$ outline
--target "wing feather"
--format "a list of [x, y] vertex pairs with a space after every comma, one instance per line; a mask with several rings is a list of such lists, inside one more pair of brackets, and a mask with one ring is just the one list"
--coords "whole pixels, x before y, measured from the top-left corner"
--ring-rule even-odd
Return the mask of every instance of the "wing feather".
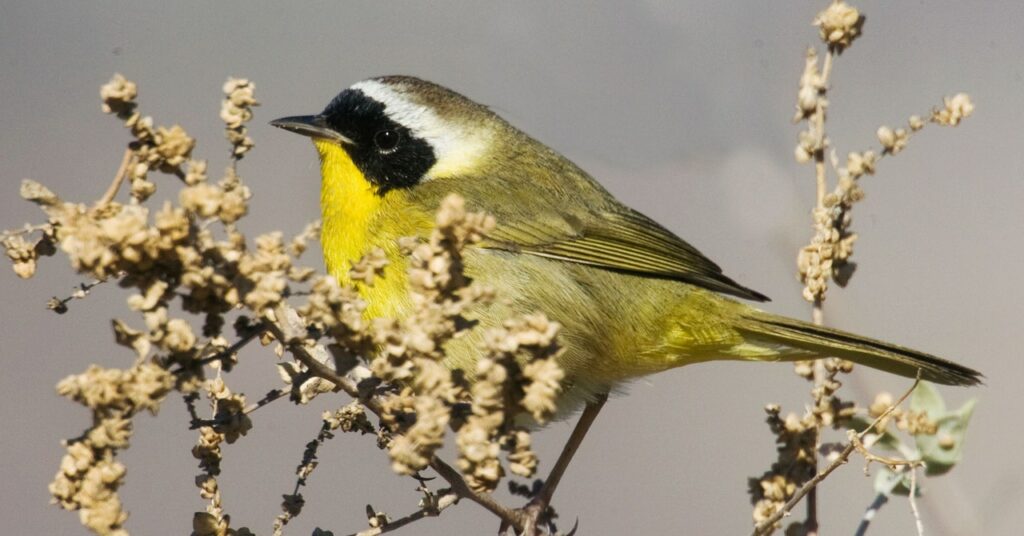
[[695, 248], [652, 220], [635, 211], [626, 209], [621, 211], [597, 211], [589, 213], [586, 217], [531, 220], [510, 224], [501, 222], [492, 234], [486, 247], [514, 251], [636, 274], [679, 280], [718, 292], [756, 301], [768, 301], [767, 296], [742, 286], [723, 274], [721, 268]]

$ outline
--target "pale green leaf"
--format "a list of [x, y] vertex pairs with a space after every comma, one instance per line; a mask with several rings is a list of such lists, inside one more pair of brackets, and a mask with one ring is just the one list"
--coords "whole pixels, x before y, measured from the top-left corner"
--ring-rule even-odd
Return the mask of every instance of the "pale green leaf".
[[910, 402], [910, 410], [919, 412], [923, 411], [927, 413], [930, 419], [937, 420], [946, 414], [946, 408], [945, 403], [941, 396], [933, 384], [929, 382], [921, 381], [912, 394]]
[[915, 436], [917, 448], [926, 464], [926, 474], [930, 476], [945, 474], [962, 459], [963, 448], [967, 427], [974, 410], [976, 399], [970, 399], [959, 409], [935, 419], [938, 426], [937, 434], [933, 435], [919, 435]]

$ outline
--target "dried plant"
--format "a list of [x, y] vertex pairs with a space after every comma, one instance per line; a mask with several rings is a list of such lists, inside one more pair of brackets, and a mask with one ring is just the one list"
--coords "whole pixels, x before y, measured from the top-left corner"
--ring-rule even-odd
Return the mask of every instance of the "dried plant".
[[[209, 179], [206, 161], [194, 159], [195, 141], [179, 126], [161, 127], [138, 111], [138, 86], [118, 74], [100, 90], [103, 111], [119, 119], [132, 136], [107, 192], [93, 203], [66, 201], [36, 181], [24, 180], [20, 195], [41, 208], [47, 221], [4, 232], [0, 240], [17, 276], [31, 278], [40, 259], [61, 252], [78, 273], [90, 279], [69, 297], [51, 299], [50, 308], [64, 314], [74, 299], [86, 299], [96, 287], [110, 282], [133, 291], [126, 304], [138, 323], [112, 319], [114, 342], [132, 351], [133, 359], [123, 370], [92, 366], [59, 382], [57, 392], [92, 411], [91, 426], [66, 443], [67, 451], [49, 488], [55, 504], [79, 513], [82, 524], [98, 535], [124, 535], [127, 515], [118, 492], [127, 470], [116, 456], [129, 446], [135, 416], [143, 410], [155, 415], [169, 394], [180, 393], [189, 409], [199, 471], [194, 481], [206, 506], [193, 517], [193, 535], [253, 535], [247, 527], [234, 527], [218, 480], [226, 444], [241, 441], [257, 422], [249, 415], [265, 405], [284, 398], [301, 405], [324, 393], [343, 393], [340, 408], [322, 414], [320, 427], [301, 455], [294, 489], [286, 494], [271, 530], [278, 535], [306, 504], [302, 489], [318, 465], [318, 450], [340, 431], [370, 437], [389, 457], [394, 471], [418, 481], [419, 504], [411, 514], [394, 518], [367, 505], [368, 536], [389, 532], [440, 513], [465, 498], [478, 503], [516, 531], [557, 530], [546, 512], [546, 527], [534, 527], [537, 516], [502, 505], [491, 495], [508, 473], [532, 479], [540, 462], [532, 449], [530, 423], [543, 423], [554, 415], [563, 374], [557, 364], [559, 326], [541, 312], [507, 320], [503, 327], [484, 331], [475, 371], [452, 371], [443, 365], [446, 343], [476, 328], [466, 317], [473, 309], [501, 298], [462, 272], [462, 250], [482, 240], [498, 223], [486, 214], [468, 212], [459, 197], [444, 200], [431, 235], [402, 241], [413, 312], [402, 319], [369, 319], [357, 287], [375, 285], [389, 261], [382, 251], [372, 251], [353, 267], [345, 283], [299, 264], [309, 241], [318, 237], [320, 224], [313, 222], [290, 240], [278, 231], [250, 239], [241, 230], [251, 195], [239, 172], [240, 160], [255, 146], [246, 129], [257, 104], [254, 84], [241, 78], [226, 81], [220, 115], [230, 147], [230, 163], [216, 182]], [[768, 423], [777, 440], [779, 459], [765, 474], [750, 480], [757, 534], [773, 531], [801, 498], [810, 497], [807, 520], [789, 526], [787, 533], [815, 533], [814, 486], [855, 453], [883, 466], [875, 485], [880, 498], [906, 493], [916, 514], [917, 468], [939, 475], [957, 464], [973, 402], [949, 413], [935, 391], [924, 384], [895, 401], [881, 393], [866, 409], [838, 397], [842, 376], [853, 368], [847, 361], [798, 362], [796, 372], [813, 382], [812, 403], [805, 415], [783, 414], [779, 405], [767, 405]], [[814, 164], [818, 195], [813, 217], [815, 236], [798, 256], [799, 273], [816, 322], [823, 322], [822, 306], [830, 280], [844, 286], [854, 270], [850, 210], [864, 195], [858, 180], [874, 173], [878, 162], [901, 151], [927, 121], [912, 115], [905, 128], [881, 127], [876, 134], [882, 149], [850, 153], [841, 168], [824, 130], [832, 61], [860, 36], [865, 18], [843, 2], [834, 2], [814, 20], [827, 49], [823, 61], [811, 48], [799, 86], [796, 120], [807, 123], [796, 150], [797, 160]], [[230, 375], [240, 350], [255, 339], [288, 359], [276, 364], [281, 386], [254, 403], [229, 386]], [[955, 126], [974, 110], [967, 95], [957, 94], [927, 116], [931, 124]], [[450, 431], [459, 454], [453, 465], [437, 455]], [[824, 429], [848, 429], [845, 446], [821, 441]], [[149, 203], [157, 188], [176, 188], [176, 195], [156, 208]], [[436, 471], [447, 487], [431, 490], [420, 471]], [[538, 488], [510, 481], [513, 493], [535, 498]], [[818, 471], [820, 453], [831, 452], [829, 465]], [[876, 448], [895, 452], [899, 459], [873, 453]], [[127, 181], [128, 200], [116, 200]], [[913, 392], [910, 410], [898, 407]], [[901, 440], [896, 432], [911, 436], [914, 447]], [[165, 183], [153, 178], [157, 172], [172, 177]], [[200, 410], [198, 402], [205, 397], [209, 409]], [[827, 187], [830, 169], [837, 183]]]
[[[409, 238], [401, 244], [410, 259], [407, 277], [414, 312], [403, 319], [367, 319], [356, 285], [373, 285], [388, 262], [381, 251], [373, 251], [353, 267], [346, 285], [298, 264], [307, 242], [320, 233], [316, 222], [289, 241], [278, 231], [249, 240], [240, 228], [251, 194], [238, 172], [239, 162], [254, 145], [246, 126], [258, 104], [251, 81], [228, 79], [221, 111], [232, 161], [218, 182], [208, 179], [206, 163], [192, 158], [195, 142], [180, 126], [160, 127], [138, 111], [136, 84], [118, 75], [100, 89], [104, 111], [122, 120], [132, 136], [117, 174], [105, 194], [92, 204], [68, 202], [35, 181], [25, 180], [21, 196], [42, 208], [47, 222], [4, 233], [2, 242], [18, 276], [31, 278], [40, 257], [62, 251], [76, 271], [96, 281], [82, 286], [72, 298], [84, 299], [94, 286], [110, 281], [136, 292], [127, 299], [128, 309], [142, 316], [140, 329], [116, 318], [112, 322], [115, 343], [132, 349], [135, 363], [123, 370], [91, 367], [58, 383], [58, 392], [93, 411], [93, 425], [79, 437], [67, 441], [67, 453], [50, 488], [55, 503], [80, 513], [82, 523], [97, 535], [124, 535], [127, 516], [117, 492], [127, 472], [116, 456], [129, 446], [133, 417], [143, 409], [155, 414], [170, 392], [179, 391], [187, 404], [198, 439], [192, 450], [201, 470], [194, 480], [207, 507], [193, 517], [193, 535], [251, 535], [249, 528], [233, 528], [218, 481], [225, 444], [241, 440], [255, 424], [248, 414], [282, 397], [303, 405], [322, 393], [344, 391], [350, 399], [338, 410], [324, 414], [322, 427], [303, 453], [294, 490], [286, 496], [272, 530], [278, 535], [305, 505], [301, 489], [316, 467], [318, 449], [339, 430], [370, 435], [389, 455], [395, 472], [418, 479], [422, 495], [418, 512], [397, 520], [371, 509], [369, 534], [388, 532], [422, 517], [436, 515], [464, 497], [488, 507], [511, 526], [522, 527], [523, 513], [500, 505], [489, 495], [508, 472], [533, 477], [538, 463], [523, 416], [541, 423], [553, 415], [562, 373], [556, 362], [558, 325], [540, 313], [509, 319], [503, 328], [486, 331], [474, 382], [442, 365], [445, 343], [475, 327], [464, 315], [473, 308], [496, 299], [492, 290], [473, 282], [462, 271], [462, 250], [482, 239], [496, 224], [489, 215], [467, 212], [461, 199], [453, 195], [442, 202], [433, 232], [425, 241]], [[254, 404], [227, 382], [239, 350], [255, 339], [295, 358], [277, 365], [283, 385]], [[149, 178], [153, 171], [173, 176], [178, 199], [152, 210], [148, 203], [159, 183]], [[436, 456], [450, 428], [455, 434], [461, 473]], [[432, 467], [451, 487], [431, 491], [418, 472]], [[68, 311], [69, 298], [52, 300], [51, 308], [60, 313]], [[115, 200], [124, 182], [131, 184], [127, 204]], [[204, 396], [209, 402], [208, 417], [201, 417], [197, 402]], [[224, 330], [229, 317], [233, 317], [234, 344]]]
[[[915, 382], [912, 410], [903, 412], [897, 405], [911, 394], [910, 390], [895, 405], [890, 394], [880, 394], [867, 410], [838, 396], [842, 375], [852, 372], [853, 364], [838, 358], [796, 362], [795, 373], [812, 382], [811, 403], [802, 417], [790, 412], [784, 418], [777, 403], [766, 406], [769, 427], [776, 438], [778, 459], [765, 474], [749, 480], [756, 534], [767, 534], [782, 526], [780, 522], [801, 499], [807, 496], [807, 516], [803, 521], [793, 522], [786, 529], [786, 534], [818, 534], [815, 486], [857, 450], [868, 463], [880, 461], [885, 468], [875, 483], [876, 498], [865, 517], [861, 530], [866, 530], [874, 511], [893, 493], [908, 494], [919, 533], [922, 527], [915, 503], [917, 467], [928, 467], [927, 474], [940, 474], [949, 470], [959, 459], [964, 433], [974, 405], [973, 399], [957, 412], [947, 412], [941, 398], [927, 383]], [[926, 127], [926, 121], [917, 115], [910, 116], [905, 128], [880, 127], [876, 133], [881, 149], [849, 153], [842, 167], [825, 129], [828, 104], [829, 80], [835, 59], [861, 35], [865, 18], [856, 8], [836, 0], [814, 18], [826, 51], [823, 60], [813, 46], [807, 50], [804, 69], [800, 78], [794, 121], [807, 126], [799, 135], [795, 153], [797, 162], [813, 164], [817, 195], [812, 217], [815, 235], [797, 255], [798, 278], [804, 284], [803, 297], [812, 304], [812, 320], [819, 325], [824, 323], [823, 305], [830, 280], [845, 288], [857, 266], [850, 261], [858, 235], [851, 230], [853, 205], [865, 197], [859, 180], [866, 175], [874, 175], [879, 162], [904, 150], [911, 135]], [[973, 112], [973, 105], [966, 93], [948, 97], [928, 115], [928, 123], [943, 126], [956, 126]], [[848, 431], [846, 445], [822, 441], [823, 432], [829, 428]], [[893, 421], [917, 443], [917, 450], [906, 446], [887, 427]], [[929, 448], [938, 429], [937, 422], [945, 423], [943, 436], [947, 450]], [[900, 459], [879, 457], [867, 449], [876, 445], [902, 454]], [[819, 455], [826, 455], [830, 462], [822, 472], [818, 470]], [[830, 192], [829, 175], [836, 177]]]

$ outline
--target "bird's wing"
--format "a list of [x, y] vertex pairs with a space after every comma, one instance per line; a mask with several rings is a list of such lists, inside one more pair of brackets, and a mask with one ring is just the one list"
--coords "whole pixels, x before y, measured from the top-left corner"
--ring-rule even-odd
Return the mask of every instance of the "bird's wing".
[[499, 219], [497, 228], [490, 234], [484, 247], [524, 253], [641, 275], [678, 280], [718, 292], [756, 301], [768, 301], [767, 296], [742, 286], [723, 274], [721, 268], [689, 244], [649, 218], [624, 206], [621, 210], [589, 212], [585, 218], [577, 218], [564, 213], [555, 218], [525, 219], [509, 224]]

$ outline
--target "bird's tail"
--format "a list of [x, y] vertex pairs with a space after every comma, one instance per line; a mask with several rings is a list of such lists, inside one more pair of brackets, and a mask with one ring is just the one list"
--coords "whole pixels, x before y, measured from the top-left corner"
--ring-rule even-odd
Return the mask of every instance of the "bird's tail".
[[907, 377], [915, 378], [920, 370], [922, 379], [942, 384], [969, 386], [981, 383], [982, 374], [965, 366], [925, 353], [893, 344], [756, 310], [750, 310], [743, 314], [737, 328], [750, 343], [761, 344], [782, 345], [799, 351], [791, 355], [784, 353], [782, 359], [789, 360], [807, 359], [808, 355], [839, 357], [862, 365]]

